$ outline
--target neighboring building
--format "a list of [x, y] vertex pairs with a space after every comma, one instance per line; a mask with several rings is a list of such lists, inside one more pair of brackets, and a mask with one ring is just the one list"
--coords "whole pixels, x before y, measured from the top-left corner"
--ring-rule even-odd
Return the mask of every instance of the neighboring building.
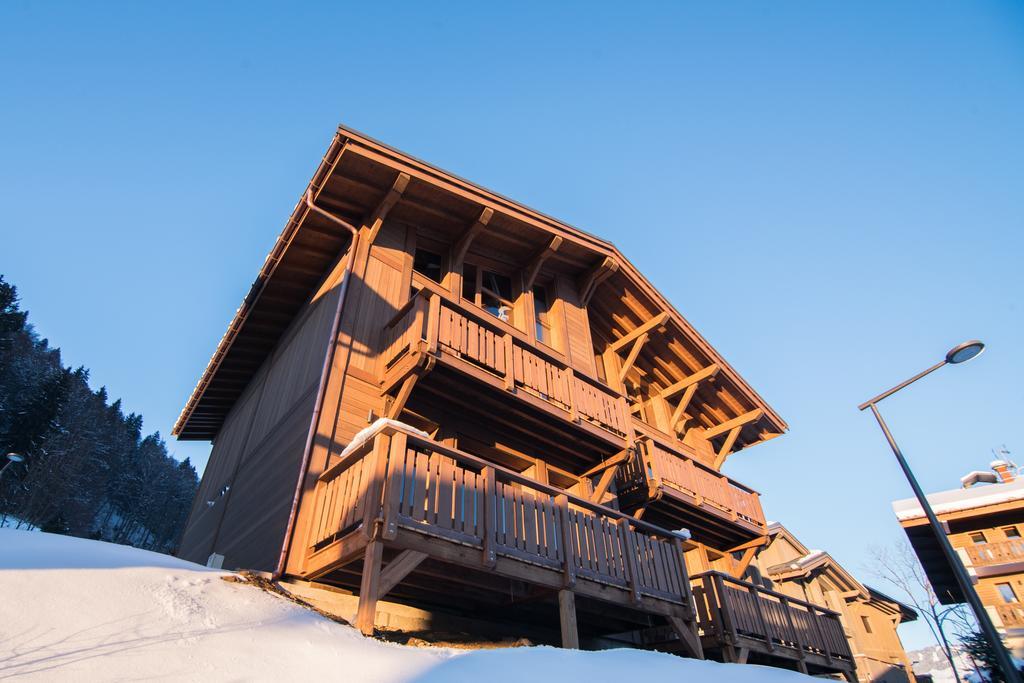
[[[724, 557], [711, 561], [720, 588], [711, 579], [697, 592], [698, 602], [706, 595], [720, 595], [724, 589], [730, 599], [745, 598], [735, 577], [741, 577], [751, 588], [746, 589], [749, 595], [756, 590], [762, 600], [761, 608], [752, 610], [758, 622], [758, 611], [763, 612], [765, 625], [774, 633], [771, 639], [737, 636], [732, 643], [719, 644], [721, 633], [705, 639], [706, 649], [712, 650], [717, 646], [737, 650], [726, 659], [780, 665], [788, 663], [802, 670], [801, 651], [794, 638], [785, 635], [792, 620], [776, 614], [780, 606], [802, 606], [803, 614], [815, 614], [820, 620], [831, 614], [842, 625], [838, 633], [845, 637], [856, 665], [857, 680], [890, 683], [905, 683], [913, 680], [910, 664], [897, 632], [900, 623], [915, 620], [918, 615], [913, 609], [882, 593], [861, 583], [824, 551], [807, 549], [784, 525], [771, 523], [764, 543], [747, 553]], [[738, 604], [732, 611], [743, 612]]]
[[[991, 462], [991, 471], [974, 471], [963, 477], [961, 488], [927, 495], [937, 517], [946, 526], [949, 539], [974, 582], [975, 588], [998, 630], [1005, 636], [1007, 645], [1016, 657], [1024, 656], [1024, 515], [1024, 480], [1017, 476], [1017, 467], [1004, 459]], [[894, 502], [893, 507], [941, 603], [949, 605], [965, 601], [964, 597], [917, 500], [907, 499]]]
[[[214, 447], [179, 550], [185, 559], [269, 571], [359, 597], [355, 623], [366, 634], [379, 624], [378, 603], [411, 609], [435, 628], [445, 619], [471, 620], [481, 632], [508, 629], [537, 641], [593, 647], [625, 643], [702, 655], [701, 634], [727, 631], [757, 640], [756, 626], [740, 623], [729, 602], [698, 616], [691, 585], [712, 557], [731, 557], [763, 544], [767, 529], [757, 492], [719, 472], [731, 454], [782, 434], [787, 425], [613, 245], [342, 127], [222, 340], [173, 431], [180, 439], [213, 440]], [[836, 613], [795, 602], [770, 616], [792, 621], [787, 632], [808, 672], [853, 677], [853, 659]], [[741, 581], [730, 583], [754, 596], [758, 589]], [[711, 656], [735, 654], [713, 646]]]

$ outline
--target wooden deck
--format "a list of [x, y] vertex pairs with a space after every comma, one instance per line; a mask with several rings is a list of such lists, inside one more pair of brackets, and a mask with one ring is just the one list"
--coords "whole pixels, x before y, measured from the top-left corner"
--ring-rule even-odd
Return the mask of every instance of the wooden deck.
[[527, 406], [555, 417], [606, 442], [614, 449], [624, 449], [631, 437], [626, 401], [623, 396], [597, 381], [573, 370], [564, 359], [531, 342], [522, 332], [474, 306], [455, 301], [447, 295], [424, 289], [410, 299], [395, 315], [385, 329], [384, 350], [382, 354], [384, 391], [390, 391], [408, 375], [411, 355], [423, 354], [455, 370], [517, 397]]
[[838, 613], [831, 610], [735, 579], [719, 572], [708, 572], [694, 577], [697, 620], [704, 650], [718, 652], [727, 661], [745, 662], [749, 659], [788, 660], [803, 672], [840, 674], [855, 681], [853, 656]]
[[[575, 637], [566, 638], [566, 612], [576, 613], [564, 604], [578, 596], [663, 618], [696, 647], [692, 593], [683, 554], [683, 540], [671, 532], [585, 500], [404, 429], [390, 425], [325, 471], [318, 481], [312, 526], [308, 533], [304, 579], [319, 579], [363, 557], [360, 605], [367, 593], [375, 603], [427, 558], [557, 591], [563, 617], [563, 642], [572, 645]], [[384, 548], [399, 554], [379, 572]], [[373, 606], [366, 606], [362, 627], [372, 629]], [[380, 573], [377, 586], [367, 585], [367, 574]]]
[[691, 530], [701, 532], [702, 537], [718, 541], [719, 548], [728, 548], [765, 534], [767, 525], [757, 492], [704, 465], [683, 449], [681, 444], [674, 448], [663, 442], [645, 437], [638, 441], [638, 455], [620, 467], [617, 477], [617, 487], [624, 509], [646, 508], [644, 517], [657, 524], [660, 518], [670, 515], [674, 519], [682, 518]]

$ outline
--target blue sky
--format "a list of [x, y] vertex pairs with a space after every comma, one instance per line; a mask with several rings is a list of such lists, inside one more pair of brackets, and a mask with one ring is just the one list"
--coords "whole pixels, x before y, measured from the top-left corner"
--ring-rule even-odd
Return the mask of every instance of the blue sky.
[[[732, 457], [726, 472], [761, 491], [767, 514], [862, 575], [867, 546], [900, 537], [888, 503], [910, 493], [870, 416], [856, 411], [857, 403], [937, 360], [954, 343], [975, 336], [990, 344], [986, 354], [968, 365], [946, 369], [885, 403], [885, 412], [927, 490], [952, 487], [966, 470], [987, 465], [992, 447], [1005, 444], [1024, 460], [1024, 315], [1020, 271], [1024, 243], [1024, 6], [1010, 2], [797, 3], [533, 4], [318, 4], [42, 3], [22, 1], [0, 5], [0, 270], [17, 285], [39, 331], [63, 349], [66, 362], [90, 366], [93, 378], [165, 436], [340, 122], [615, 242], [791, 424], [790, 434]], [[208, 445], [170, 442], [176, 455], [204, 463]], [[925, 643], [924, 629], [912, 626], [903, 636], [910, 647]]]

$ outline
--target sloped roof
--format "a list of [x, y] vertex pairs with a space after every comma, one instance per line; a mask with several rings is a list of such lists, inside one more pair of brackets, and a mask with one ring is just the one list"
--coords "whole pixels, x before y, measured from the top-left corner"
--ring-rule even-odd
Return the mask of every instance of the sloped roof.
[[[721, 367], [719, 377], [764, 414], [759, 421], [775, 434], [786, 430], [787, 424], [612, 244], [401, 152], [349, 128], [341, 126], [308, 186], [318, 204], [358, 225], [379, 203], [400, 171], [412, 179], [400, 204], [411, 204], [429, 194], [429, 198], [456, 217], [487, 207], [513, 223], [560, 236], [568, 243], [559, 253], [559, 259], [595, 260], [611, 256], [620, 266], [620, 272], [661, 308], [669, 312], [674, 326], [703, 354]], [[223, 336], [171, 432], [181, 439], [210, 440], [216, 435], [228, 413], [296, 315], [320, 283], [327, 269], [345, 248], [350, 236], [312, 211], [300, 200]], [[345, 189], [343, 194], [323, 192], [329, 184]]]

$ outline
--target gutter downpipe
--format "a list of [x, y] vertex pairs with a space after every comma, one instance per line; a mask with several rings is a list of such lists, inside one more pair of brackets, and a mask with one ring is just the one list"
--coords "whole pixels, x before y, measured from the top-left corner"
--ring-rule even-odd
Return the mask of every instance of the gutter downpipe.
[[316, 401], [306, 441], [298, 479], [290, 510], [281, 552], [272, 579], [277, 580], [283, 575], [287, 556], [294, 533], [298, 507], [311, 459], [313, 444], [320, 416], [325, 398], [327, 381], [337, 345], [337, 336], [339, 332], [342, 312], [359, 240], [358, 228], [344, 220], [316, 206], [314, 202], [312, 188], [307, 188], [303, 201], [309, 210], [346, 229], [353, 235], [342, 278], [341, 287], [328, 341], [328, 348], [325, 356], [318, 387]]

